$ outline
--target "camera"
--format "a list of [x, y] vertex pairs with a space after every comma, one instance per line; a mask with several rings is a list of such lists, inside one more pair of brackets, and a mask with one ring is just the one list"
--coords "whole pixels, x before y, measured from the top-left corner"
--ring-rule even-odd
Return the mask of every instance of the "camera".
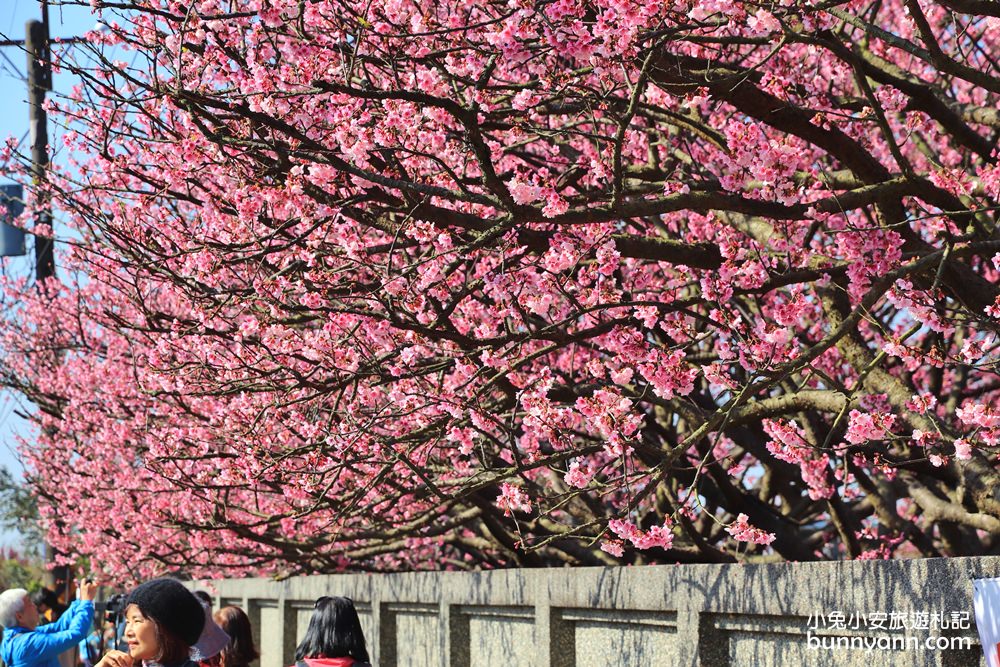
[[105, 620], [117, 626], [125, 607], [126, 595], [123, 593], [118, 593], [109, 597], [104, 606], [105, 616]]

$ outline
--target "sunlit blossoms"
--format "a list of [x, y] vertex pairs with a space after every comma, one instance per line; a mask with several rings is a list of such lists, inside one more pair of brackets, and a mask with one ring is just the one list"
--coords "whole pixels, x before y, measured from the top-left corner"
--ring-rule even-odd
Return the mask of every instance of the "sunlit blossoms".
[[[587, 1], [134, 0], [126, 11], [94, 3], [108, 29], [61, 58], [82, 82], [52, 109], [73, 160], [49, 179], [65, 250], [57, 259], [59, 279], [41, 288], [7, 277], [1, 338], [5, 383], [34, 401], [38, 432], [21, 446], [53, 545], [122, 579], [181, 569], [194, 576], [390, 569], [958, 555], [995, 552], [1000, 545], [1000, 380], [997, 369], [1000, 316], [999, 20], [990, 3], [918, 0], [806, 3]], [[14, 174], [25, 165], [9, 143], [0, 157]]]

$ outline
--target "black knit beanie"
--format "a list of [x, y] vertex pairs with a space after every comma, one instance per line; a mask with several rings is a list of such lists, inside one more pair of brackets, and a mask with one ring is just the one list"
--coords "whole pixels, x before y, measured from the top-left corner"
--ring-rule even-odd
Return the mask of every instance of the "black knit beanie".
[[177, 580], [168, 578], [159, 578], [141, 584], [130, 593], [124, 606], [136, 605], [145, 617], [153, 619], [164, 629], [181, 640], [190, 647], [198, 641], [205, 622], [205, 612], [197, 598]]

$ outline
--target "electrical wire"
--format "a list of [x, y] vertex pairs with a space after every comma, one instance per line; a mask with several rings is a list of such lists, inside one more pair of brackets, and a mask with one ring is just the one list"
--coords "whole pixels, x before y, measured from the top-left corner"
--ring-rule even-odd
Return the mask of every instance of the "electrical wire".
[[6, 61], [10, 68], [9, 71], [6, 66], [2, 69], [9, 73], [12, 78], [18, 79], [22, 82], [27, 83], [27, 76], [13, 63], [4, 50], [0, 50], [0, 56]]
[[14, 0], [13, 10], [9, 27], [7, 32], [9, 32], [13, 29], [14, 23], [16, 19], [19, 0]]

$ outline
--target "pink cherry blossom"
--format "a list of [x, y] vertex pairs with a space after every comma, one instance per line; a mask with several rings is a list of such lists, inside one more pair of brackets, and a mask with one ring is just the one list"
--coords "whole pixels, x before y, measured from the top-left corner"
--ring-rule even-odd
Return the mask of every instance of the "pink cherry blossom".
[[[955, 8], [894, 0], [874, 4], [594, 1], [238, 0], [136, 0], [97, 6], [104, 29], [68, 49], [55, 44], [54, 65], [77, 84], [46, 101], [53, 137], [52, 167], [38, 183], [16, 138], [0, 144], [4, 174], [28, 187], [19, 226], [57, 239], [56, 277], [35, 282], [29, 266], [8, 260], [0, 277], [3, 383], [24, 398], [34, 430], [18, 444], [49, 540], [66, 562], [83, 557], [115, 581], [180, 570], [193, 576], [277, 576], [319, 571], [654, 563], [684, 559], [735, 560], [978, 555], [990, 540], [945, 540], [941, 517], [972, 530], [994, 517], [1000, 441], [1000, 258], [995, 237], [1000, 188], [996, 145], [1000, 31], [982, 2]], [[924, 491], [952, 488], [961, 479], [962, 497]], [[36, 215], [51, 201], [54, 225]]]
[[752, 526], [748, 522], [749, 518], [745, 513], [740, 513], [732, 524], [726, 528], [726, 532], [733, 536], [736, 540], [765, 546], [770, 544], [777, 538], [774, 534], [766, 532]]
[[849, 417], [849, 424], [845, 439], [849, 442], [856, 444], [871, 440], [879, 440], [885, 438], [895, 423], [895, 415], [883, 413], [866, 413], [856, 410], [851, 410]]
[[503, 511], [506, 516], [511, 516], [514, 511], [524, 512], [526, 513], [531, 511], [532, 507], [531, 501], [521, 488], [505, 482], [501, 484], [501, 492], [497, 499], [497, 504]]

